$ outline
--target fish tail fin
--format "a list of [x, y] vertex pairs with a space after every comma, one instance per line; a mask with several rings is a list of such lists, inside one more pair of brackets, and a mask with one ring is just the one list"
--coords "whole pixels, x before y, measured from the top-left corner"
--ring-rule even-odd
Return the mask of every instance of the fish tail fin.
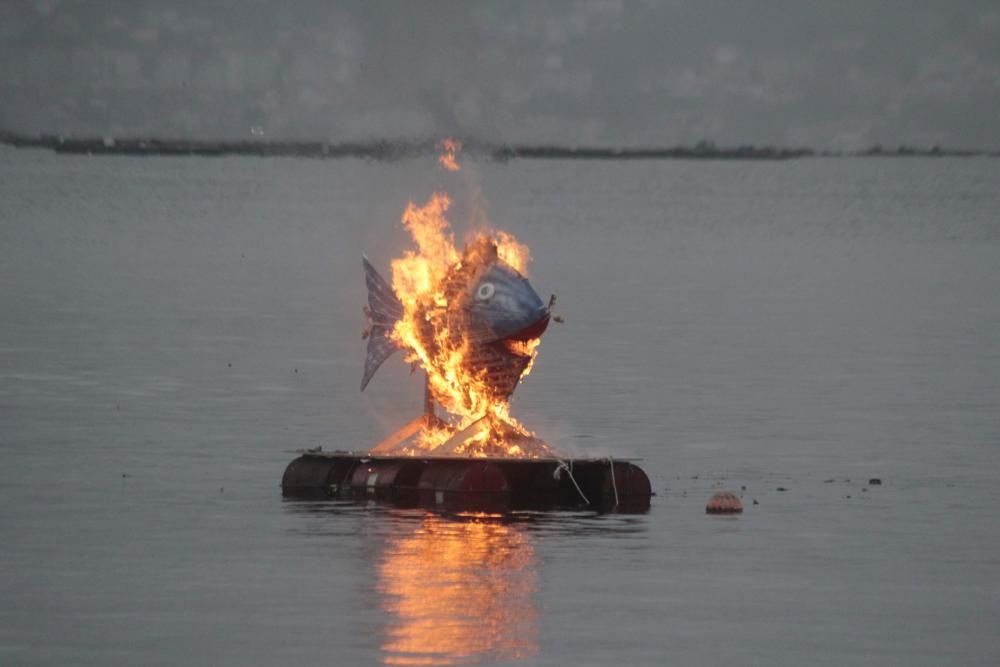
[[400, 348], [388, 337], [395, 324], [403, 315], [403, 307], [389, 284], [378, 273], [367, 257], [363, 256], [363, 262], [365, 273], [365, 280], [368, 292], [368, 306], [366, 313], [370, 320], [367, 349], [361, 391], [364, 390], [377, 370], [385, 360]]

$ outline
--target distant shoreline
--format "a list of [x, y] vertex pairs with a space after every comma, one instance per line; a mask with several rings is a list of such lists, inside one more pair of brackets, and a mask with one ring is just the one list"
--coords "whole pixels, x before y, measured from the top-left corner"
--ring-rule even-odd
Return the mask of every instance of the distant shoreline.
[[[68, 137], [47, 134], [25, 135], [0, 130], [0, 144], [21, 148], [47, 149], [59, 154], [84, 155], [177, 156], [221, 157], [226, 156], [291, 157], [318, 159], [357, 158], [381, 161], [392, 161], [435, 154], [437, 150], [435, 141], [381, 141], [359, 142], [283, 141], [248, 140], [224, 141], [148, 138]], [[813, 149], [747, 145], [726, 147], [703, 141], [691, 146], [636, 148], [531, 144], [492, 144], [470, 141], [464, 143], [463, 152], [500, 162], [518, 159], [599, 160], [760, 160], [773, 161], [812, 157], [1000, 157], [1000, 151], [951, 149], [938, 147], [924, 148], [902, 146], [892, 149], [875, 146], [859, 151], [818, 151]]]

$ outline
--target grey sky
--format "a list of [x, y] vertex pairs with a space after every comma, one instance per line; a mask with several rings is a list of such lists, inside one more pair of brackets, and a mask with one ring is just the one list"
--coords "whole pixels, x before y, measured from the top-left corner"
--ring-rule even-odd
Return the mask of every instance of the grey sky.
[[0, 126], [19, 131], [186, 137], [249, 137], [254, 126], [271, 138], [362, 139], [464, 136], [483, 140], [634, 145], [689, 143], [708, 138], [724, 144], [755, 143], [850, 148], [875, 143], [1000, 148], [1000, 2], [932, 2], [671, 2], [600, 0], [540, 3], [259, 1], [217, 2], [6, 0], [0, 4]]

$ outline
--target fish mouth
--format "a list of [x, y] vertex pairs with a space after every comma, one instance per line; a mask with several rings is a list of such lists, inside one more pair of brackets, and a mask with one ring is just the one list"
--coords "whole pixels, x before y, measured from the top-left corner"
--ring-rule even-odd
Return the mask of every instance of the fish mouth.
[[507, 336], [502, 339], [506, 341], [526, 342], [541, 337], [550, 322], [551, 314], [548, 308], [543, 308], [540, 316], [535, 321]]

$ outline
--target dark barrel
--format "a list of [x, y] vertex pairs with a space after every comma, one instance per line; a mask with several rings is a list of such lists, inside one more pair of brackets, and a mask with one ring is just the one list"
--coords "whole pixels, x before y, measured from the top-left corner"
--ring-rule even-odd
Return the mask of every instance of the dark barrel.
[[341, 495], [345, 484], [358, 463], [357, 457], [332, 457], [312, 456], [307, 454], [295, 459], [286, 467], [281, 483], [283, 496], [314, 499], [328, 498]]
[[395, 458], [391, 459], [376, 459], [358, 463], [353, 470], [350, 483], [351, 494], [356, 498], [372, 498], [393, 501], [401, 505], [416, 505], [418, 500], [416, 488], [426, 465], [423, 460], [410, 458]]

